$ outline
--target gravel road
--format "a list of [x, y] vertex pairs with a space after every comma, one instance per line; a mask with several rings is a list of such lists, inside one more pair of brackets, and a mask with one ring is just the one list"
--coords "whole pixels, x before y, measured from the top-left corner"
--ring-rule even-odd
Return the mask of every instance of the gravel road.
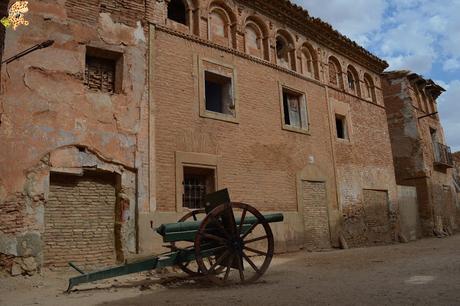
[[12, 278], [0, 278], [0, 305], [85, 305], [115, 305], [119, 306], [134, 305], [460, 305], [460, 235], [443, 239], [427, 239], [411, 243], [379, 247], [311, 253], [301, 252], [277, 256], [260, 282], [246, 286], [235, 286], [224, 288], [215, 287], [206, 282], [191, 279], [179, 274], [165, 274], [160, 277], [155, 274], [144, 274], [125, 277], [112, 281], [88, 285], [69, 295], [63, 294], [69, 274], [46, 272], [41, 276]]

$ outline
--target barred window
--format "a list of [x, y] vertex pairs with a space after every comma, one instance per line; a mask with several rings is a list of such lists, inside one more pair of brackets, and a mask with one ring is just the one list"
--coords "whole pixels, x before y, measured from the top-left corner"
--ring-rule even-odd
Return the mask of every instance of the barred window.
[[215, 191], [215, 173], [214, 169], [206, 168], [184, 167], [184, 176], [183, 187], [184, 187], [182, 199], [183, 207], [192, 209], [196, 209], [204, 207], [204, 203], [203, 202], [206, 195]]

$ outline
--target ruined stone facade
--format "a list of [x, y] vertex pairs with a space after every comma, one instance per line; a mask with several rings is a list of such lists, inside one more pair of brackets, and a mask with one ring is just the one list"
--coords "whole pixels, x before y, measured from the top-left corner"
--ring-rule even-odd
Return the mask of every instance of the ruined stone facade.
[[[150, 229], [166, 222], [175, 222], [197, 203], [190, 190], [199, 194], [223, 188], [229, 189], [232, 200], [247, 202], [264, 212], [280, 211], [285, 214], [285, 223], [274, 226], [278, 251], [335, 247], [345, 242], [353, 247], [394, 241], [398, 230], [396, 184], [380, 74], [388, 65], [288, 1], [131, 0], [115, 1], [67, 1], [30, 2], [30, 26], [6, 33], [4, 58], [49, 39], [55, 40], [53, 46], [30, 54], [1, 68], [0, 127], [0, 264], [8, 268], [38, 266], [62, 267], [65, 261], [87, 254], [80, 264], [98, 266], [125, 259], [137, 253], [146, 254], [160, 250], [162, 243]], [[101, 218], [101, 228], [107, 235], [99, 237], [92, 218]], [[58, 213], [71, 215], [74, 225], [59, 220]], [[105, 246], [94, 250], [94, 240]]]
[[416, 187], [417, 194], [419, 227], [416, 232], [418, 237], [429, 235], [443, 235], [450, 234], [459, 227], [455, 219], [456, 213], [456, 193], [453, 181], [453, 161], [450, 149], [446, 144], [444, 133], [437, 112], [437, 104], [436, 100], [444, 90], [433, 82], [407, 70], [384, 73], [384, 87], [385, 102], [392, 145], [396, 175], [398, 185]]
[[[18, 266], [28, 270], [24, 262], [36, 262], [32, 266], [40, 266], [46, 262], [50, 267], [63, 265], [44, 257], [50, 252], [52, 240], [65, 244], [56, 248], [62, 250], [52, 258], [78, 259], [84, 251], [73, 250], [77, 246], [84, 248], [80, 242], [94, 240], [90, 230], [82, 230], [83, 225], [76, 225], [68, 234], [69, 244], [64, 242], [62, 229], [53, 231], [58, 222], [46, 222], [56, 214], [64, 215], [73, 211], [84, 222], [97, 212], [76, 193], [69, 193], [69, 198], [62, 198], [59, 205], [52, 201], [53, 189], [66, 181], [65, 176], [83, 178], [98, 176], [111, 176], [113, 194], [108, 195], [114, 208], [112, 219], [112, 236], [118, 236], [118, 258], [125, 258], [137, 252], [136, 212], [148, 206], [148, 158], [147, 143], [148, 134], [147, 107], [148, 97], [147, 50], [148, 44], [143, 25], [144, 6], [134, 5], [140, 1], [133, 1], [128, 7], [119, 3], [112, 5], [91, 1], [30, 1], [30, 26], [6, 31], [3, 60], [46, 40], [54, 40], [54, 45], [46, 49], [38, 50], [2, 67], [0, 106], [0, 144], [2, 148], [0, 160], [0, 243], [1, 265], [16, 271]], [[89, 59], [99, 59], [104, 63], [114, 63], [116, 71], [113, 93], [101, 88], [92, 88], [85, 84]], [[101, 263], [108, 253], [102, 248], [91, 251], [96, 258], [87, 263]], [[101, 68], [100, 79], [108, 79], [108, 75]], [[62, 182], [49, 180], [55, 174], [62, 174], [58, 177]], [[76, 205], [87, 205], [88, 209], [77, 209]], [[115, 217], [115, 206], [118, 211]]]

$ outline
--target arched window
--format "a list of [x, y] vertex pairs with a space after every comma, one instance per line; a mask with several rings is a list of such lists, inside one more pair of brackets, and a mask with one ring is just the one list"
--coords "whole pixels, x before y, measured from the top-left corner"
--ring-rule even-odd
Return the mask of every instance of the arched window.
[[374, 84], [371, 76], [367, 74], [365, 74], [364, 77], [365, 91], [364, 96], [365, 98], [375, 102], [375, 93]]
[[333, 58], [335, 57], [331, 57], [330, 56], [328, 65], [329, 67], [329, 83], [338, 87], [342, 88], [342, 75], [340, 65], [337, 59]]
[[349, 66], [347, 70], [347, 79], [348, 91], [359, 96], [360, 96], [360, 87], [358, 74], [356, 70], [353, 66]]
[[245, 34], [246, 52], [251, 55], [259, 57], [263, 57], [263, 48], [262, 33], [260, 29], [255, 23], [251, 22], [249, 22], [246, 26], [245, 30]]
[[276, 38], [276, 56], [277, 64], [285, 68], [295, 70], [295, 62], [293, 42], [291, 38], [290, 40], [286, 35], [279, 33]]
[[219, 6], [215, 6], [215, 7], [211, 9], [209, 16], [209, 22], [208, 20], [209, 28], [209, 37], [212, 42], [228, 47], [232, 47], [232, 41], [233, 39], [231, 33], [231, 19], [229, 15], [225, 9]]
[[303, 48], [301, 54], [302, 68], [302, 72], [303, 74], [311, 77], [314, 75], [313, 66], [313, 61], [312, 56], [307, 48]]
[[309, 77], [311, 77], [317, 79], [319, 78], [318, 70], [317, 65], [317, 58], [316, 58], [314, 49], [309, 45], [305, 43], [302, 48], [300, 53], [301, 61], [301, 69], [302, 69], [301, 73]]
[[171, 0], [168, 5], [168, 19], [175, 21], [175, 22], [180, 23], [186, 25], [188, 24], [187, 11], [186, 4], [185, 6], [184, 0]]

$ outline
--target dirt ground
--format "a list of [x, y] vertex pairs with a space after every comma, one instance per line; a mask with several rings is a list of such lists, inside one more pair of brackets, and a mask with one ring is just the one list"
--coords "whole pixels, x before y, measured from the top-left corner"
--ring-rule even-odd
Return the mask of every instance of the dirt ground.
[[412, 243], [380, 247], [312, 253], [303, 252], [277, 256], [268, 271], [258, 283], [246, 286], [216, 287], [201, 280], [191, 279], [179, 274], [166, 274], [160, 277], [156, 274], [145, 274], [119, 278], [109, 282], [102, 282], [81, 287], [69, 295], [62, 293], [66, 288], [68, 276], [73, 274], [60, 274], [45, 272], [40, 276], [28, 277], [0, 278], [0, 305], [85, 305], [267, 305], [460, 305], [460, 235], [444, 239], [428, 239]]

